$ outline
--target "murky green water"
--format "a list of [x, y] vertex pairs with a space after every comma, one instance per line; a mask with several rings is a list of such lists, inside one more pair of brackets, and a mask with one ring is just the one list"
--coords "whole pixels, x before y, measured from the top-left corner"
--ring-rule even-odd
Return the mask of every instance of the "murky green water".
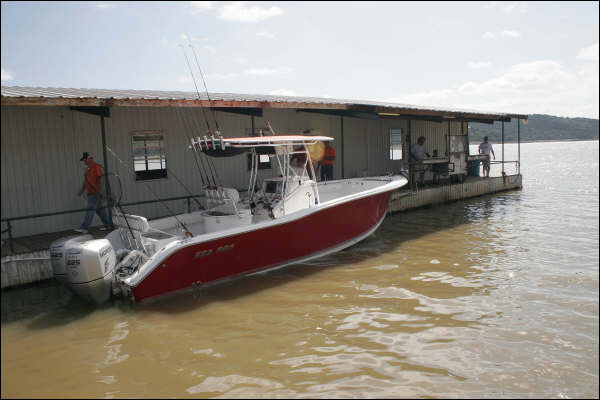
[[[213, 288], [196, 297], [186, 295], [142, 307], [123, 303], [101, 308], [90, 308], [54, 283], [2, 292], [1, 397], [411, 397], [598, 397], [599, 307], [598, 301], [599, 259], [598, 142], [522, 144], [523, 190], [389, 216], [376, 234], [360, 244], [332, 256]], [[508, 160], [516, 150], [516, 145], [506, 145]]]

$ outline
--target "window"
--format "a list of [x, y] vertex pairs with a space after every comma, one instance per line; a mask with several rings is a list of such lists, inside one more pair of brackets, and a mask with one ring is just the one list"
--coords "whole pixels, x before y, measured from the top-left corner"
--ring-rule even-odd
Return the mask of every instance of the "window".
[[146, 180], [163, 178], [167, 178], [166, 155], [164, 146], [163, 133], [160, 131], [135, 131], [132, 136], [132, 149], [134, 168], [136, 175], [136, 180]]
[[402, 145], [402, 129], [390, 129], [390, 160], [402, 160], [403, 156]]
[[[268, 154], [258, 154], [258, 169], [270, 169], [271, 167], [271, 160]], [[248, 153], [248, 170], [251, 170], [252, 164], [252, 157], [251, 153]]]

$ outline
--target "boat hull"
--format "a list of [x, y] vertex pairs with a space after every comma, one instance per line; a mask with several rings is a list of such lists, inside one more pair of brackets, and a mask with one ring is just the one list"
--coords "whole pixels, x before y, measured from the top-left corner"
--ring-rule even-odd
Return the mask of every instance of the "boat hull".
[[195, 285], [199, 286], [296, 262], [338, 251], [355, 243], [372, 233], [382, 221], [387, 211], [392, 191], [386, 191], [342, 203], [321, 209], [295, 220], [184, 247], [162, 260], [160, 265], [135, 286], [130, 288], [134, 298], [138, 302], [191, 288]]

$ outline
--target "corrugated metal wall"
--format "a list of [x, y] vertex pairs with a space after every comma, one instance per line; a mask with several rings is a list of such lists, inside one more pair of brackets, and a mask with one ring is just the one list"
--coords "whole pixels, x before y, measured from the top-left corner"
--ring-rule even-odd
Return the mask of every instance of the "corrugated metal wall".
[[439, 156], [447, 155], [447, 135], [467, 135], [467, 123], [463, 121], [463, 128], [461, 131], [461, 121], [445, 121], [441, 122], [425, 121], [412, 121], [411, 123], [411, 145], [417, 142], [417, 139], [421, 136], [425, 137], [426, 141], [425, 144], [426, 150], [429, 154], [433, 154], [433, 150], [437, 149]]
[[[83, 151], [89, 151], [102, 164], [100, 117], [71, 110], [66, 107], [3, 107], [1, 131], [2, 193], [1, 213], [4, 218], [81, 208], [86, 206], [85, 199], [76, 196], [81, 184], [84, 170], [79, 160]], [[155, 199], [145, 185], [149, 185], [160, 197], [184, 196], [188, 194], [173, 177], [173, 173], [194, 193], [199, 193], [202, 185], [189, 146], [189, 136], [205, 134], [206, 128], [201, 109], [179, 108], [122, 107], [111, 109], [111, 117], [105, 118], [107, 143], [130, 168], [132, 152], [131, 132], [142, 130], [163, 130], [169, 178], [136, 183], [130, 170], [126, 170], [114, 157], [108, 154], [108, 170], [120, 175], [124, 188], [123, 202], [130, 202]], [[389, 129], [401, 128], [407, 133], [408, 123], [404, 120], [372, 120], [344, 117], [344, 178], [399, 172], [403, 161], [389, 161]], [[334, 179], [342, 178], [342, 156], [341, 117], [288, 110], [266, 109], [262, 118], [255, 118], [255, 128], [265, 128], [267, 119], [277, 133], [286, 134], [290, 132], [311, 129], [335, 139], [333, 143], [337, 156], [334, 171]], [[17, 237], [39, 233], [58, 231], [78, 227], [83, 219], [83, 212], [58, 216], [13, 222], [13, 235]], [[248, 172], [246, 155], [231, 158], [213, 160], [223, 184], [240, 189], [247, 189]], [[419, 135], [427, 136], [428, 151], [437, 148], [441, 155], [445, 152], [446, 123], [412, 121], [413, 143]], [[246, 135], [251, 128], [251, 117], [232, 113], [216, 112], [217, 118], [223, 134], [228, 137]], [[163, 205], [156, 203], [131, 207], [125, 210], [153, 218], [169, 214]], [[188, 208], [185, 199], [168, 203], [174, 212], [183, 212]], [[460, 133], [460, 124], [452, 122], [451, 129]], [[276, 172], [268, 169], [260, 174], [270, 175]]]

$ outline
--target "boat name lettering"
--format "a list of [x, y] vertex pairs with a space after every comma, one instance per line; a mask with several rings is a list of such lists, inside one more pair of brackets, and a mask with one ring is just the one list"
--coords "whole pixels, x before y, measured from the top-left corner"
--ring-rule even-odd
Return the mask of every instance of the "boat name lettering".
[[67, 265], [80, 265], [80, 260], [78, 259], [70, 259], [67, 261]]
[[233, 249], [235, 245], [234, 244], [230, 244], [228, 245], [221, 246], [217, 249], [216, 253], [219, 253], [232, 250]]
[[51, 252], [51, 258], [62, 258], [62, 252]]
[[206, 249], [208, 250], [204, 250], [196, 252], [194, 258], [195, 259], [201, 258], [212, 254], [212, 249]]
[[[206, 250], [199, 251], [194, 254], [194, 259], [197, 259], [208, 256], [213, 254], [213, 249], [204, 249]], [[235, 244], [229, 244], [227, 245], [219, 246], [215, 251], [214, 253], [217, 254], [232, 250], [235, 246]]]

